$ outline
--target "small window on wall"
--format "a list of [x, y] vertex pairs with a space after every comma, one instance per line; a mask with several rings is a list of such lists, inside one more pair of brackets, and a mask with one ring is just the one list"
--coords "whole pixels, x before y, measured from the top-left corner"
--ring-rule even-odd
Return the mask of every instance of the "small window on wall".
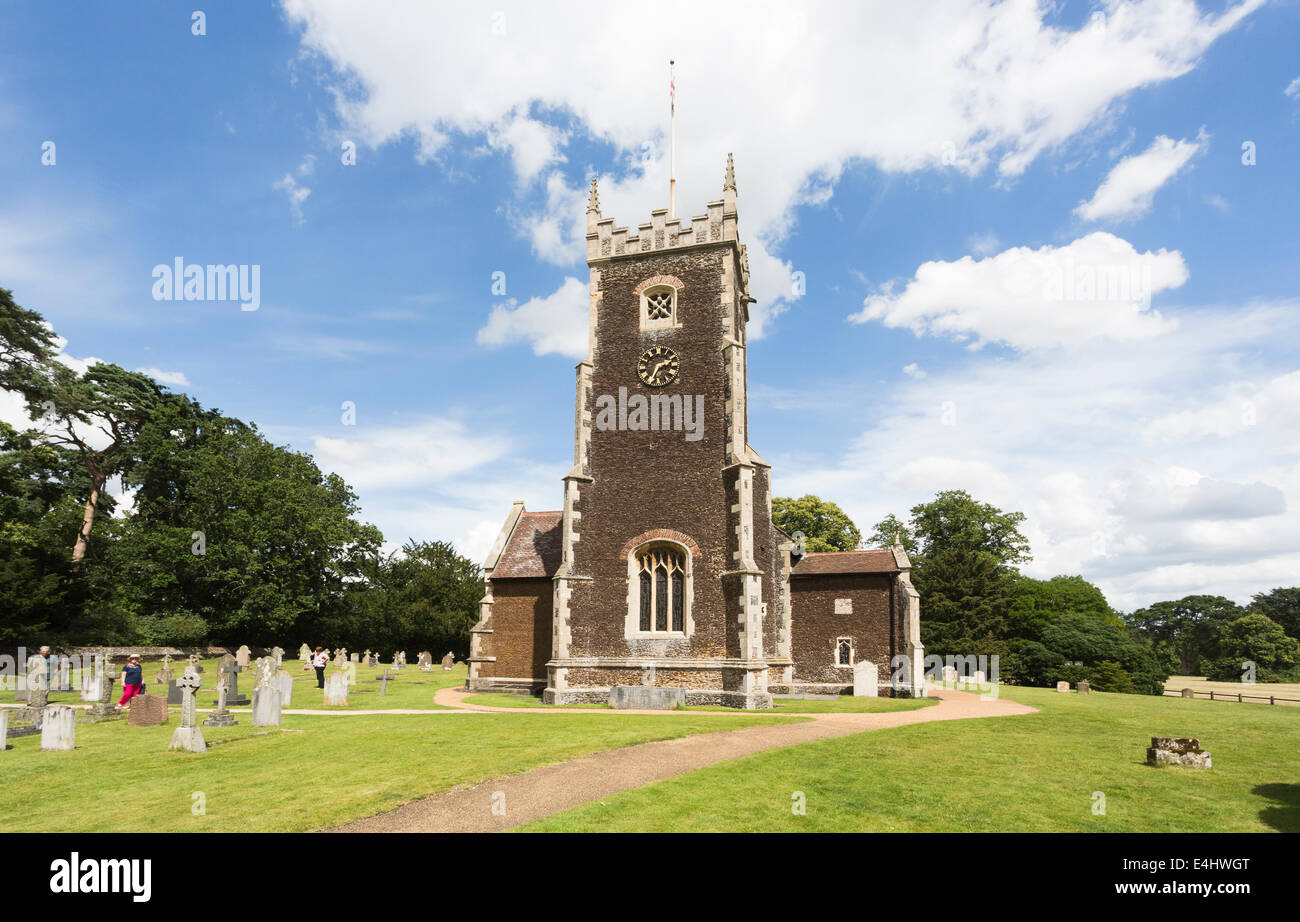
[[641, 329], [646, 330], [668, 329], [679, 325], [677, 318], [677, 289], [669, 285], [659, 285], [647, 289], [641, 293]]
[[835, 662], [837, 667], [852, 667], [854, 664], [854, 652], [851, 639], [847, 638], [840, 638], [836, 641]]

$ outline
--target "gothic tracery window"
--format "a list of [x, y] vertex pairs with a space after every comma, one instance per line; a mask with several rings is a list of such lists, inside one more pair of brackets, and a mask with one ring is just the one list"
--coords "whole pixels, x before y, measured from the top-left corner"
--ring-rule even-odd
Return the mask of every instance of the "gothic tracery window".
[[846, 638], [840, 638], [837, 642], [837, 657], [836, 664], [839, 666], [853, 666], [853, 653], [852, 644], [850, 640]]
[[686, 564], [684, 552], [674, 547], [661, 545], [653, 545], [640, 551], [637, 557], [639, 600], [639, 631], [644, 632], [685, 632], [685, 590]]
[[646, 289], [641, 296], [642, 329], [654, 329], [669, 328], [677, 325], [677, 290], [673, 287], [665, 284]]

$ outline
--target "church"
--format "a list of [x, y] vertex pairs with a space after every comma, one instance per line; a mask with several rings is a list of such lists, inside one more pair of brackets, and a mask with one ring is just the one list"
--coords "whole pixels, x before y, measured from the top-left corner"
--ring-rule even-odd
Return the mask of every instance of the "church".
[[729, 155], [720, 198], [686, 223], [660, 208], [633, 233], [601, 215], [594, 178], [587, 207], [587, 261], [590, 272], [589, 353], [576, 367], [573, 468], [563, 477], [563, 509], [533, 512], [514, 502], [484, 564], [486, 590], [471, 638], [467, 687], [475, 691], [529, 690], [549, 704], [605, 701], [615, 686], [654, 685], [683, 690], [687, 704], [770, 708], [773, 694], [842, 693], [866, 683], [866, 694], [924, 695], [919, 598], [909, 579], [910, 563], [903, 547], [809, 554], [772, 522], [771, 467], [748, 442], [746, 333], [751, 299], [746, 249], [739, 239], [734, 166]]

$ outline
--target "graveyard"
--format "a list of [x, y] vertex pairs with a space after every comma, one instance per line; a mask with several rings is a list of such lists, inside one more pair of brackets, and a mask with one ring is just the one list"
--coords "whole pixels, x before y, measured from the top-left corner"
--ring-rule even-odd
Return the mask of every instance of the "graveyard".
[[[530, 696], [464, 693], [466, 667], [425, 657], [410, 665], [342, 654], [327, 667], [325, 691], [301, 661], [273, 654], [256, 659], [243, 647], [237, 654], [146, 664], [151, 696], [117, 712], [114, 688], [87, 705], [81, 691], [46, 690], [38, 672], [0, 714], [9, 738], [1, 757], [8, 782], [0, 791], [0, 821], [10, 831], [42, 831], [56, 809], [67, 832], [311, 831], [354, 823], [439, 794], [638, 744], [743, 729], [804, 724], [819, 718], [899, 714], [931, 708], [958, 694], [973, 702], [981, 689], [932, 686], [931, 698], [782, 698], [762, 713], [691, 705], [660, 714], [614, 712], [600, 704], [549, 706]], [[1300, 709], [1257, 704], [1004, 686], [986, 696], [1022, 705], [1014, 715], [913, 723], [769, 749], [709, 764], [525, 822], [518, 831], [1004, 831], [1223, 832], [1300, 831], [1300, 786], [1295, 785]], [[1213, 770], [1147, 765], [1144, 746], [1152, 735], [1195, 738], [1214, 755]], [[45, 725], [39, 733], [24, 730], [34, 704]], [[791, 810], [791, 796], [802, 797], [802, 812]], [[168, 670], [172, 694], [181, 704], [167, 704]]]

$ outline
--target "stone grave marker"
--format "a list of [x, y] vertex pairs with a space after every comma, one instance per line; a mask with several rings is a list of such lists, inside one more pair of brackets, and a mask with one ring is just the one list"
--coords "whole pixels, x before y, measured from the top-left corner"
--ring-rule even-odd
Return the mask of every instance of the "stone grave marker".
[[372, 651], [368, 649], [364, 652], [362, 661], [365, 666], [370, 667], [374, 665], [371, 660], [372, 660]]
[[1201, 749], [1199, 740], [1195, 738], [1151, 737], [1151, 747], [1147, 749], [1147, 763], [1154, 766], [1179, 765], [1207, 769], [1212, 768], [1211, 754]]
[[7, 750], [7, 739], [9, 715], [9, 709], [0, 709], [0, 752]]
[[1067, 681], [1058, 681], [1056, 684], [1056, 690], [1061, 693], [1069, 693], [1070, 689], [1070, 683]]
[[34, 710], [44, 708], [48, 705], [49, 681], [48, 664], [46, 658], [38, 654], [28, 659], [27, 680], [27, 707]]
[[174, 672], [171, 667], [171, 659], [170, 655], [165, 655], [162, 662], [162, 666], [155, 675], [155, 684], [162, 686], [171, 682], [175, 677]]
[[276, 646], [271, 649], [270, 655], [273, 660], [275, 668], [280, 668], [283, 664], [283, 659], [285, 652], [282, 647]]
[[425, 651], [418, 654], [418, 666], [421, 671], [433, 671], [431, 652]]
[[974, 672], [973, 682], [976, 686], [980, 686], [984, 685], [986, 681], [985, 674], [981, 669]]
[[359, 664], [360, 660], [360, 654], [356, 653], [349, 653], [349, 661], [355, 664]]
[[877, 665], [869, 661], [862, 660], [855, 663], [853, 670], [854, 680], [853, 693], [854, 697], [879, 697], [879, 692], [878, 688], [879, 680]]
[[957, 680], [957, 671], [955, 667], [951, 665], [945, 665], [942, 670], [943, 680], [946, 683], [955, 683]]
[[240, 671], [244, 671], [248, 669], [251, 661], [251, 651], [247, 645], [241, 645], [236, 652], [235, 659]]
[[168, 723], [169, 717], [166, 697], [158, 694], [145, 694], [134, 697], [129, 704], [129, 714], [127, 722], [129, 726], [156, 726]]
[[53, 690], [63, 692], [69, 692], [73, 690], [71, 682], [71, 659], [66, 656], [58, 656], [52, 666], [52, 671], [55, 677]]
[[1081, 680], [1077, 685], [1077, 690], [1079, 694], [1090, 694], [1090, 683], [1086, 680]]
[[1194, 698], [1194, 693], [1193, 689], [1189, 688], [1183, 688], [1181, 691], [1181, 697], [1186, 698]]
[[323, 699], [326, 706], [346, 706], [348, 702], [348, 686], [346, 676], [340, 672], [326, 677]]
[[261, 727], [272, 726], [280, 726], [282, 705], [280, 689], [275, 680], [275, 666], [273, 657], [265, 657], [258, 660], [252, 703], [252, 725]]
[[54, 705], [46, 707], [41, 726], [41, 741], [40, 750], [45, 751], [72, 751], [75, 747], [75, 710], [71, 706], [61, 705]]
[[406, 656], [405, 651], [399, 651], [394, 655], [393, 662], [394, 668], [400, 670], [406, 666]]
[[227, 686], [219, 680], [217, 686], [217, 709], [201, 722], [203, 726], [232, 726], [237, 724], [238, 722], [229, 711], [227, 707]]
[[199, 753], [207, 752], [207, 747], [201, 729], [197, 724], [197, 714], [196, 695], [202, 684], [202, 678], [190, 668], [177, 681], [184, 694], [181, 716], [181, 725], [175, 730], [168, 747], [168, 751], [181, 750]]
[[90, 716], [100, 718], [116, 716], [117, 712], [113, 700], [113, 688], [116, 678], [110, 671], [107, 662], [104, 668], [97, 674], [99, 696], [96, 701], [90, 708], [88, 712]]
[[299, 660], [304, 663], [310, 663], [312, 656], [310, 647], [305, 643], [300, 646], [298, 656], [299, 654]]
[[91, 703], [98, 700], [100, 693], [100, 686], [102, 679], [103, 671], [101, 667], [100, 671], [83, 672], [82, 682], [81, 699], [84, 702]]
[[444, 671], [450, 671], [453, 667], [455, 661], [453, 654], [449, 651], [441, 660], [442, 667]]
[[189, 665], [188, 668], [193, 669], [196, 673], [201, 675], [204, 671], [200, 661], [200, 656], [197, 654], [191, 654], [188, 658]]
[[220, 660], [219, 673], [219, 685], [224, 684], [226, 691], [225, 706], [248, 706], [252, 701], [238, 691], [238, 677], [239, 669], [237, 659], [229, 654], [225, 654]]
[[282, 708], [291, 706], [294, 686], [294, 680], [292, 675], [288, 672], [282, 669], [276, 672], [275, 677], [275, 681], [280, 693], [280, 700]]

